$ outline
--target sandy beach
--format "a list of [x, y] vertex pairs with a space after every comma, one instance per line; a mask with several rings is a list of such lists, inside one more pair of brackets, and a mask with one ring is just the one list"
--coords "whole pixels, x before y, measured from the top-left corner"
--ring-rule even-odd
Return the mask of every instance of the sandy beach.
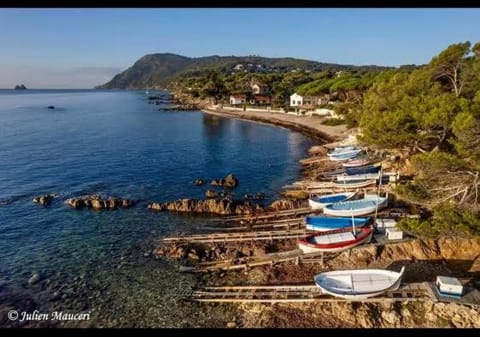
[[263, 112], [235, 110], [224, 110], [211, 107], [202, 109], [202, 111], [209, 114], [227, 117], [249, 120], [262, 123], [270, 124], [287, 128], [308, 134], [325, 142], [330, 142], [339, 141], [345, 139], [350, 132], [347, 129], [345, 125], [331, 126], [323, 125], [324, 118], [313, 116], [298, 116], [281, 113]]

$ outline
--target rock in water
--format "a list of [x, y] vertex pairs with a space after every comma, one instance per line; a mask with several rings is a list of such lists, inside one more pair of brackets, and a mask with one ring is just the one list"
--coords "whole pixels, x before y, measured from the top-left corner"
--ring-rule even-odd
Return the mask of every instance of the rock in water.
[[51, 106], [53, 105], [46, 107], [49, 109], [55, 109], [55, 106]]
[[217, 193], [214, 191], [209, 189], [209, 190], [206, 191], [205, 196], [208, 198], [213, 198], [217, 197]]
[[211, 185], [214, 186], [223, 186], [224, 183], [223, 179], [218, 180], [216, 179], [215, 179], [211, 181]]
[[77, 209], [85, 207], [90, 208], [97, 210], [107, 209], [110, 210], [116, 209], [120, 207], [123, 208], [127, 208], [131, 207], [135, 205], [135, 201], [130, 199], [122, 199], [111, 197], [104, 199], [97, 195], [88, 195], [75, 198], [70, 198], [65, 201], [66, 204], [72, 207]]
[[37, 273], [34, 273], [29, 279], [28, 281], [29, 285], [33, 285], [37, 283], [41, 280], [41, 276]]
[[197, 179], [192, 183], [196, 186], [200, 186], [205, 184], [207, 182], [203, 179]]
[[220, 179], [215, 179], [211, 181], [211, 185], [214, 186], [221, 186], [229, 188], [235, 188], [239, 183], [238, 179], [232, 174], [230, 174], [225, 177], [226, 178]]
[[239, 185], [237, 184], [239, 183], [237, 178], [232, 174], [228, 174], [223, 180], [224, 180], [224, 186], [230, 188], [234, 188]]
[[55, 196], [51, 194], [47, 194], [49, 195], [44, 195], [36, 197], [33, 200], [34, 203], [38, 203], [44, 205], [49, 205], [54, 198]]
[[228, 198], [224, 198], [220, 199], [208, 199], [204, 200], [192, 199], [182, 199], [170, 202], [160, 203], [153, 203], [146, 206], [150, 209], [160, 211], [188, 212], [189, 213], [206, 213], [226, 215], [234, 215], [263, 213], [264, 209], [261, 205], [245, 200], [235, 200]]

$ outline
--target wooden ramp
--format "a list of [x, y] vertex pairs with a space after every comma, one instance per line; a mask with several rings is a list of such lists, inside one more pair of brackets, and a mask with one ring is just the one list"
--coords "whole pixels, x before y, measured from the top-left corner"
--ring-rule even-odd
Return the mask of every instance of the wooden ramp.
[[206, 272], [224, 270], [222, 271], [232, 270], [247, 269], [264, 265], [274, 265], [279, 263], [295, 261], [296, 264], [317, 263], [323, 263], [329, 259], [339, 255], [339, 253], [317, 253], [303, 254], [300, 249], [294, 249], [294, 250], [269, 254], [263, 257], [245, 257], [241, 258], [198, 263], [194, 266], [184, 266], [180, 267], [180, 272]]
[[431, 300], [431, 296], [423, 283], [402, 284], [398, 290], [386, 292], [380, 296], [364, 299], [352, 300], [339, 298], [323, 293], [320, 288], [313, 284], [301, 285], [277, 285], [255, 286], [235, 286], [213, 287], [205, 287], [201, 289], [191, 291], [184, 299], [201, 302], [236, 302], [245, 303], [249, 302], [258, 303], [301, 302], [385, 302], [408, 301], [424, 301]]
[[303, 229], [292, 229], [272, 231], [258, 231], [244, 232], [226, 233], [204, 234], [164, 238], [162, 242], [169, 243], [179, 243], [183, 242], [194, 243], [204, 243], [227, 242], [255, 241], [268, 240], [268, 241], [298, 238], [306, 236], [306, 230], [302, 228]]

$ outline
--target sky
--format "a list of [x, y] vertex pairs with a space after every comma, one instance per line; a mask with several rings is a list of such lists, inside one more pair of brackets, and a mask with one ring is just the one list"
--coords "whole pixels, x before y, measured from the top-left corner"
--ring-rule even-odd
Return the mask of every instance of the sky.
[[424, 64], [450, 44], [467, 41], [480, 42], [480, 8], [460, 9], [396, 9], [312, 8], [296, 9], [292, 8], [248, 9], [172, 9], [168, 8], [144, 9], [16, 9], [0, 8], [0, 88], [12, 88], [17, 84], [23, 83], [29, 88], [90, 88], [108, 81], [116, 74], [126, 69], [145, 54], [170, 52], [192, 57], [215, 55], [258, 55], [268, 57], [293, 57], [341, 64], [398, 66], [404, 64]]

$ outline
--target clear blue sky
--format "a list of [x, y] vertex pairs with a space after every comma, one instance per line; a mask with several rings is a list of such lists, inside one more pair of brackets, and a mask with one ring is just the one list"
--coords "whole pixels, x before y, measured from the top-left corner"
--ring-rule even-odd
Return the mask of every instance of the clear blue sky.
[[424, 64], [450, 44], [468, 40], [474, 43], [480, 41], [480, 9], [256, 9], [7, 9], [0, 9], [0, 88], [9, 88], [19, 83], [25, 83], [27, 87], [46, 88], [58, 87], [73, 88], [89, 88], [109, 80], [114, 74], [127, 68], [143, 55], [158, 52], [171, 52], [193, 57], [211, 55], [258, 55], [272, 57], [288, 56], [335, 63], [360, 65], [371, 64], [395, 66], [406, 64]]

